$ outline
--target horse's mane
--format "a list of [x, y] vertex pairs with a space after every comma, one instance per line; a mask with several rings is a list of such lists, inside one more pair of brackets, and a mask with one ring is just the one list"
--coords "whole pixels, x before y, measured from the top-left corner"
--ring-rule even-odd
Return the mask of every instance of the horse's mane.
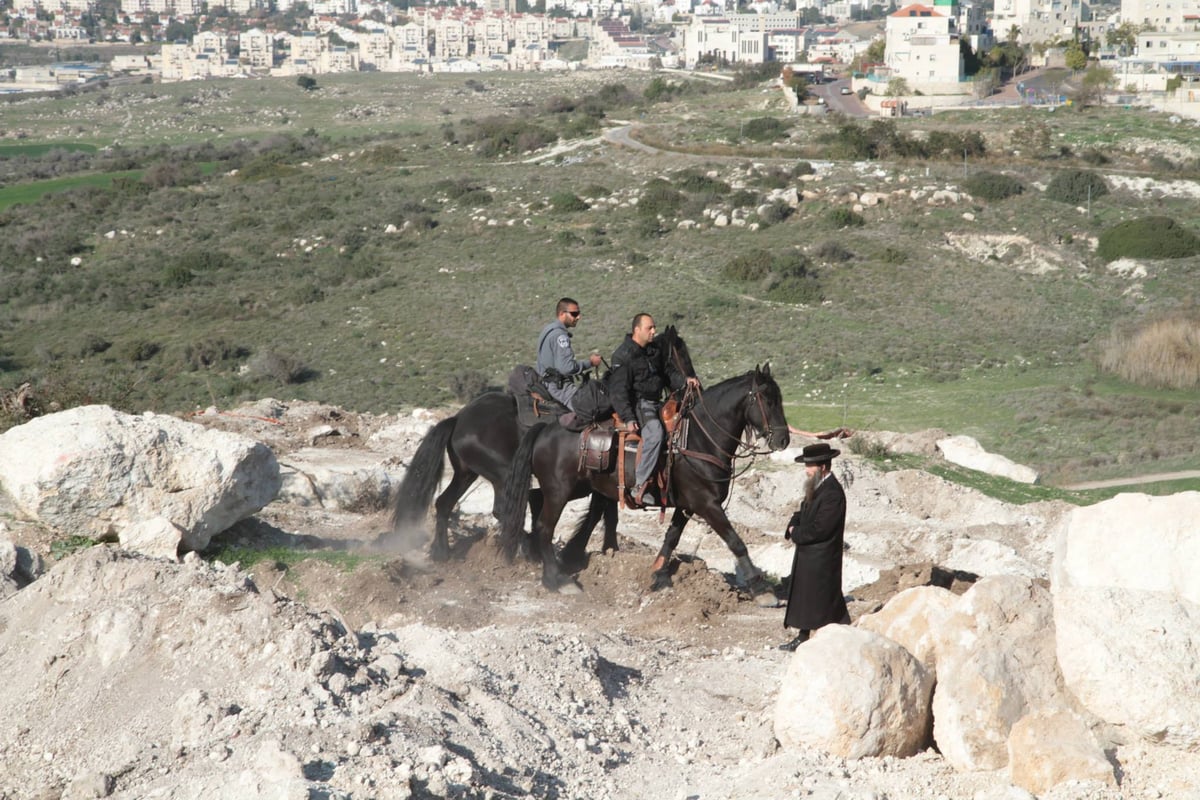
[[725, 394], [737, 388], [738, 392], [744, 390], [740, 384], [748, 378], [753, 378], [757, 370], [750, 370], [745, 373], [728, 378], [714, 385], [704, 389], [704, 394], [711, 396], [715, 400], [723, 399]]

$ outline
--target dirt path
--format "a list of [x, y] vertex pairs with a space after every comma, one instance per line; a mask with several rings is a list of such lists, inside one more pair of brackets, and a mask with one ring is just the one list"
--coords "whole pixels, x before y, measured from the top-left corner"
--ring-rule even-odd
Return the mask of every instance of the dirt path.
[[1077, 483], [1063, 486], [1062, 489], [1077, 490], [1108, 488], [1120, 486], [1153, 483], [1200, 478], [1200, 469], [1147, 475], [1137, 477], [1129, 477]]

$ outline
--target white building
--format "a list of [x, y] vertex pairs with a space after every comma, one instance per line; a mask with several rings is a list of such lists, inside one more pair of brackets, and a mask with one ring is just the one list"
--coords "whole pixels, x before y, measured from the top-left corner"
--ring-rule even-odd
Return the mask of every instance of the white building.
[[1194, 32], [1200, 30], [1200, 0], [1121, 0], [1120, 21], [1143, 26], [1155, 31], [1168, 32]]
[[995, 0], [992, 18], [992, 29], [996, 38], [1003, 41], [1008, 39], [1009, 32], [1015, 25], [1019, 30], [1019, 43], [1026, 44], [1059, 40], [1071, 40], [1082, 18], [1082, 0]]
[[959, 39], [954, 26], [954, 18], [941, 13], [933, 7], [914, 3], [890, 14], [886, 21], [886, 39], [885, 62], [891, 77], [904, 78], [911, 90], [936, 91], [946, 84], [957, 86], [962, 76], [962, 60], [959, 48]]

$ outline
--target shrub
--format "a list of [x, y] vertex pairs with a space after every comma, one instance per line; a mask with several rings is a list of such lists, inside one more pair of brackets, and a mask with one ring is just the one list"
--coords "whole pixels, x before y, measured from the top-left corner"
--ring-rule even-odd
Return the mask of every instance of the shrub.
[[998, 201], [1022, 193], [1024, 189], [1023, 184], [1015, 178], [1000, 173], [990, 172], [979, 172], [970, 176], [964, 183], [964, 188], [974, 197], [988, 201]]
[[1200, 319], [1194, 316], [1177, 315], [1150, 322], [1129, 335], [1114, 333], [1105, 345], [1100, 357], [1101, 368], [1135, 384], [1162, 387], [1185, 389], [1200, 386]]
[[1189, 257], [1200, 253], [1200, 237], [1171, 218], [1160, 216], [1152, 216], [1125, 221], [1103, 231], [1099, 236], [1097, 254], [1107, 262], [1121, 258], [1168, 259]]
[[251, 378], [271, 380], [281, 384], [297, 384], [314, 377], [315, 373], [300, 362], [296, 357], [270, 349], [266, 349], [257, 352], [250, 358], [246, 365], [246, 372]]
[[686, 199], [683, 194], [661, 179], [656, 179], [647, 185], [638, 201], [637, 210], [640, 214], [645, 216], [672, 215], [681, 207]]
[[839, 206], [830, 210], [827, 217], [832, 224], [837, 228], [860, 227], [865, 225], [865, 218], [861, 215], [848, 208]]
[[815, 169], [809, 161], [799, 161], [793, 168], [791, 173], [793, 177], [799, 177], [805, 175], [815, 174]]
[[1065, 203], [1078, 204], [1093, 200], [1109, 192], [1108, 186], [1102, 177], [1090, 171], [1084, 170], [1066, 170], [1058, 172], [1046, 187], [1045, 196], [1049, 199]]
[[192, 370], [199, 370], [213, 367], [230, 360], [246, 357], [250, 353], [246, 349], [232, 344], [219, 338], [213, 340], [193, 342], [186, 345], [183, 352], [183, 363]]
[[749, 120], [742, 127], [742, 137], [753, 141], [762, 142], [774, 141], [786, 137], [788, 130], [788, 124], [778, 119], [771, 117], [762, 117]]
[[826, 240], [815, 246], [812, 252], [815, 257], [822, 260], [833, 263], [849, 261], [854, 258], [854, 254], [837, 241], [831, 240]]
[[125, 343], [120, 349], [120, 353], [121, 357], [128, 361], [135, 362], [144, 362], [151, 359], [161, 351], [161, 345], [155, 342], [143, 339], [138, 339]]
[[781, 277], [768, 288], [766, 295], [768, 299], [777, 302], [801, 304], [810, 304], [819, 303], [822, 299], [820, 287], [814, 275], [804, 275], [802, 276], [793, 276]]
[[576, 234], [570, 231], [560, 231], [555, 234], [554, 239], [555, 243], [561, 246], [568, 247], [584, 244], [584, 240]]
[[692, 170], [679, 172], [675, 177], [675, 184], [680, 190], [692, 193], [727, 194], [732, 190], [728, 183], [714, 179], [700, 172]]
[[611, 195], [611, 190], [607, 187], [600, 184], [589, 184], [583, 191], [584, 195], [592, 197], [607, 197]]
[[590, 208], [589, 204], [573, 193], [569, 192], [558, 192], [550, 198], [550, 205], [553, 211], [559, 213], [572, 213], [585, 211]]
[[85, 333], [77, 343], [74, 352], [75, 357], [83, 359], [87, 357], [105, 352], [112, 346], [112, 343], [100, 335], [93, 333]]
[[735, 208], [739, 208], [755, 206], [759, 203], [759, 194], [750, 190], [742, 189], [732, 194], [728, 199], [729, 204]]
[[1092, 166], [1101, 166], [1109, 163], [1110, 159], [1105, 153], [1095, 148], [1089, 148], [1080, 155], [1080, 158]]
[[730, 280], [748, 282], [760, 280], [768, 275], [772, 268], [773, 256], [767, 250], [754, 249], [735, 257], [722, 268], [722, 275]]
[[794, 213], [794, 209], [787, 203], [782, 201], [775, 201], [760, 208], [757, 215], [757, 218], [760, 224], [766, 226], [777, 224], [784, 221]]

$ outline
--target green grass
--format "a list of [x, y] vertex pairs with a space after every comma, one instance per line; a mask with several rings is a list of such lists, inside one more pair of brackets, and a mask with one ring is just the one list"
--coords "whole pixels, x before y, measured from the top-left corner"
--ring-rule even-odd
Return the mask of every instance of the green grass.
[[71, 152], [95, 153], [98, 149], [95, 145], [71, 142], [60, 142], [56, 143], [23, 144], [13, 145], [0, 145], [0, 160], [19, 156], [38, 157], [55, 150], [61, 150]]
[[242, 569], [249, 569], [257, 564], [269, 562], [278, 570], [287, 570], [305, 561], [321, 561], [346, 572], [352, 572], [365, 562], [384, 560], [379, 557], [358, 555], [343, 551], [298, 549], [281, 546], [258, 548], [219, 545], [204, 553], [206, 559], [227, 564], [239, 563]]
[[1003, 502], [1020, 505], [1036, 502], [1059, 500], [1079, 506], [1091, 505], [1111, 498], [1121, 493], [1134, 492], [1158, 496], [1174, 494], [1179, 492], [1200, 490], [1200, 479], [1188, 479], [1079, 490], [1065, 489], [1043, 484], [1028, 484], [974, 470], [944, 461], [911, 454], [887, 454], [870, 458], [874, 464], [886, 471], [905, 469], [919, 469], [938, 476], [950, 482], [969, 487]]
[[51, 179], [32, 183], [12, 185], [0, 188], [0, 210], [19, 204], [28, 204], [36, 202], [48, 194], [86, 187], [108, 188], [117, 179], [140, 180], [143, 170], [126, 170], [118, 172], [79, 175], [68, 177]]

